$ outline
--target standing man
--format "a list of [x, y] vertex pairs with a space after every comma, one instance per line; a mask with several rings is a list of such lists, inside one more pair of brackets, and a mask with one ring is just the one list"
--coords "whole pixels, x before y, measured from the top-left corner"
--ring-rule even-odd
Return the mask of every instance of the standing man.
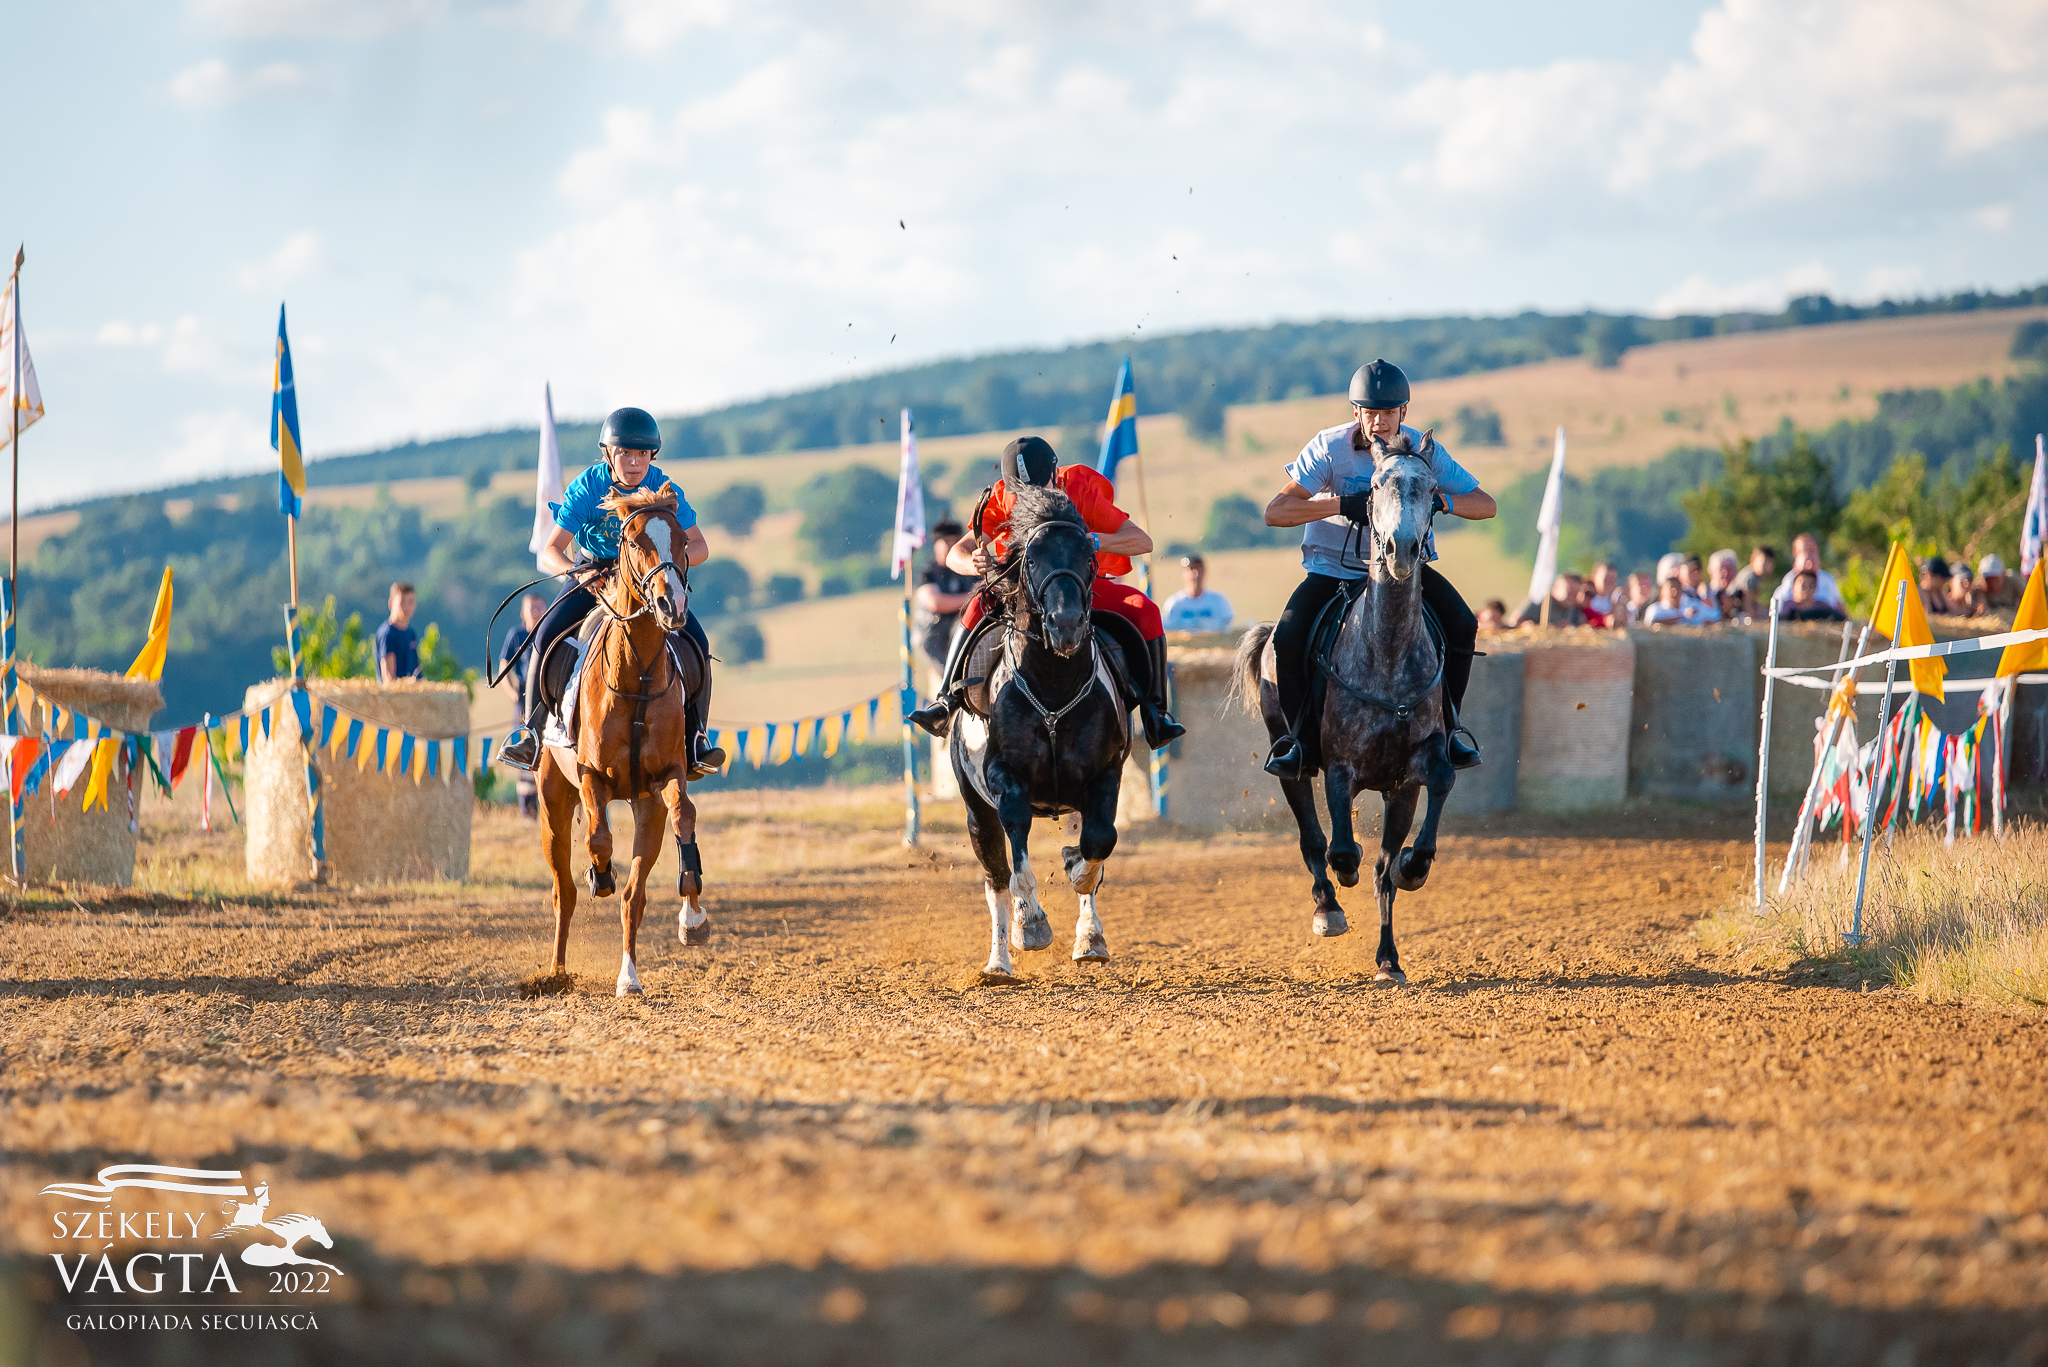
[[[1263, 768], [1278, 778], [1304, 779], [1305, 752], [1299, 738], [1309, 693], [1309, 676], [1304, 656], [1317, 614], [1346, 584], [1367, 577], [1367, 565], [1346, 551], [1355, 526], [1369, 525], [1373, 462], [1371, 440], [1392, 441], [1404, 430], [1419, 451], [1423, 434], [1403, 425], [1411, 393], [1405, 373], [1382, 358], [1355, 371], [1349, 393], [1355, 420], [1317, 433], [1285, 471], [1289, 480], [1264, 511], [1267, 526], [1304, 528], [1301, 554], [1306, 578], [1294, 592], [1273, 633], [1279, 702], [1291, 728], [1275, 743]], [[1479, 765], [1482, 757], [1456, 719], [1470, 675], [1478, 621], [1452, 584], [1428, 563], [1437, 559], [1432, 533], [1424, 536], [1421, 593], [1443, 630], [1447, 649], [1443, 681], [1448, 757], [1459, 770]], [[1494, 500], [1439, 442], [1433, 447], [1432, 466], [1438, 487], [1436, 510], [1475, 520], [1490, 519], [1497, 512]]]
[[[539, 593], [527, 593], [522, 600], [519, 627], [508, 634], [501, 652], [501, 665], [504, 669], [502, 684], [512, 698], [515, 719], [527, 716], [528, 680], [532, 677], [534, 662], [531, 653], [525, 653], [525, 646], [548, 606], [546, 599]], [[515, 782], [520, 814], [530, 819], [538, 819], [538, 782], [530, 771], [517, 770]]]
[[932, 531], [933, 554], [914, 593], [913, 634], [928, 663], [934, 695], [945, 666], [953, 629], [978, 586], [975, 577], [954, 571], [946, 561], [964, 533], [962, 525], [950, 520], [939, 523]]
[[1233, 607], [1223, 594], [1205, 591], [1206, 567], [1202, 556], [1195, 554], [1181, 558], [1184, 590], [1171, 596], [1162, 607], [1165, 630], [1195, 632], [1226, 632], [1236, 618]]
[[389, 684], [401, 679], [418, 679], [421, 673], [417, 638], [409, 626], [416, 610], [416, 596], [413, 584], [395, 581], [389, 589], [389, 615], [387, 621], [379, 626], [373, 638], [380, 682]]

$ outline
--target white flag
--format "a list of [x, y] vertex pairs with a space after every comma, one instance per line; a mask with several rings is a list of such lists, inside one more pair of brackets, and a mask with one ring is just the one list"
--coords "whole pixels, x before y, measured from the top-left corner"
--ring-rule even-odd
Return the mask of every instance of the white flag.
[[1550, 591], [1557, 574], [1558, 545], [1561, 528], [1561, 484], [1566, 452], [1565, 429], [1560, 425], [1556, 433], [1554, 455], [1538, 519], [1539, 543], [1529, 591], [1529, 602], [1540, 606]]
[[24, 430], [44, 415], [44, 408], [28, 346], [17, 317], [16, 278], [11, 277], [4, 289], [0, 289], [0, 449], [4, 449], [13, 439], [15, 420], [8, 411], [19, 409], [19, 427]]
[[898, 497], [891, 556], [892, 578], [900, 578], [916, 550], [925, 544], [926, 528], [917, 448], [911, 412], [907, 407], [901, 411], [902, 449]]
[[2036, 460], [2021, 532], [2020, 570], [2022, 579], [2028, 578], [2043, 555], [2044, 540], [2048, 540], [2048, 438], [2037, 432]]
[[552, 405], [551, 385], [544, 385], [544, 413], [540, 431], [534, 526], [528, 549], [537, 555], [557, 530], [551, 507], [564, 497], [565, 483]]

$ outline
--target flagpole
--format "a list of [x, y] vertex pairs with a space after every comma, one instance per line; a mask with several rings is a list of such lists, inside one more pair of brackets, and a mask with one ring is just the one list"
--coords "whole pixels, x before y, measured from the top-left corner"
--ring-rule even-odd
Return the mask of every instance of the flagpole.
[[[10, 735], [17, 731], [15, 712], [15, 647], [17, 627], [18, 561], [19, 446], [22, 399], [22, 335], [19, 276], [25, 260], [25, 244], [18, 245], [10, 278], [12, 383], [9, 391], [11, 484], [9, 567], [4, 622], [4, 679], [0, 679], [0, 690], [4, 690], [5, 727]], [[11, 868], [14, 883], [25, 886], [25, 823], [21, 800], [13, 797], [13, 754], [11, 745], [4, 770], [11, 796], [9, 812]]]
[[907, 847], [917, 847], [920, 840], [921, 814], [915, 774], [917, 745], [915, 724], [908, 718], [916, 703], [916, 695], [911, 630], [913, 581], [906, 564], [903, 575], [904, 593], [900, 609], [902, 682], [899, 709], [903, 714], [902, 731], [906, 812], [904, 843]]

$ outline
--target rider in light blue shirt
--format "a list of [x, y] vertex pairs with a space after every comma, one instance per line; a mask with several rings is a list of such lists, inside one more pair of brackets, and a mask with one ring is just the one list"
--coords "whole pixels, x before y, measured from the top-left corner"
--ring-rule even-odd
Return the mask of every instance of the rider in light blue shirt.
[[[542, 568], [564, 576], [617, 559], [622, 521], [599, 504], [612, 491], [668, 488], [674, 482], [651, 462], [662, 444], [658, 424], [644, 409], [622, 408], [609, 415], [599, 438], [606, 460], [586, 469], [568, 486], [560, 503], [550, 505], [557, 530], [538, 555]], [[577, 629], [596, 605], [597, 597], [586, 575], [554, 604], [533, 630], [526, 718], [499, 753], [507, 764], [531, 770], [537, 766], [547, 702], [541, 698], [542, 666], [555, 643]], [[709, 642], [693, 610], [677, 638], [701, 653], [706, 689], [687, 699], [691, 753], [689, 778], [696, 779], [723, 767], [727, 756], [707, 742], [704, 701], [710, 678]], [[684, 563], [693, 567], [708, 558], [708, 546], [695, 513], [677, 485], [677, 518], [685, 532]], [[568, 553], [572, 546], [580, 553], [573, 561]]]

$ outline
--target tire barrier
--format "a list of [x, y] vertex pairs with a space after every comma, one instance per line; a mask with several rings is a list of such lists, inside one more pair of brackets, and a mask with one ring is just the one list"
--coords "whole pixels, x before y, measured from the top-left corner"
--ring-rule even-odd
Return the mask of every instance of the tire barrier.
[[1621, 806], [1627, 794], [1630, 717], [1636, 652], [1629, 635], [1576, 629], [1544, 633], [1523, 651], [1523, 715], [1517, 803], [1524, 810], [1551, 812], [1591, 811]]
[[[133, 883], [137, 844], [134, 811], [141, 786], [150, 780], [131, 770], [125, 777], [117, 767], [108, 786], [108, 803], [83, 812], [77, 787], [65, 798], [56, 797], [54, 782], [45, 778], [38, 793], [25, 798], [25, 874], [32, 882], [82, 882], [127, 887]], [[141, 733], [164, 704], [157, 683], [89, 669], [47, 669], [18, 663], [18, 676], [50, 704], [79, 712], [125, 733]]]
[[[342, 883], [466, 879], [469, 871], [471, 823], [475, 801], [470, 781], [444, 765], [438, 776], [401, 773], [395, 763], [379, 773], [366, 743], [356, 761], [326, 749], [318, 751], [328, 876]], [[310, 820], [303, 747], [294, 708], [280, 707], [266, 737], [259, 727], [251, 730], [245, 769], [246, 868], [252, 881], [269, 886], [288, 886], [307, 878]], [[426, 736], [461, 736], [469, 730], [469, 699], [462, 684], [408, 681], [386, 686], [371, 680], [314, 679], [307, 684], [315, 702], [335, 704], [384, 728]], [[278, 679], [248, 689], [245, 710], [256, 714], [285, 696], [290, 681]]]
[[1632, 718], [1628, 734], [1628, 790], [1631, 795], [1722, 804], [1746, 804], [1754, 799], [1759, 702], [1756, 683], [1760, 661], [1756, 644], [1745, 630], [1733, 627], [1696, 628], [1651, 626], [1630, 629], [1635, 652]]

